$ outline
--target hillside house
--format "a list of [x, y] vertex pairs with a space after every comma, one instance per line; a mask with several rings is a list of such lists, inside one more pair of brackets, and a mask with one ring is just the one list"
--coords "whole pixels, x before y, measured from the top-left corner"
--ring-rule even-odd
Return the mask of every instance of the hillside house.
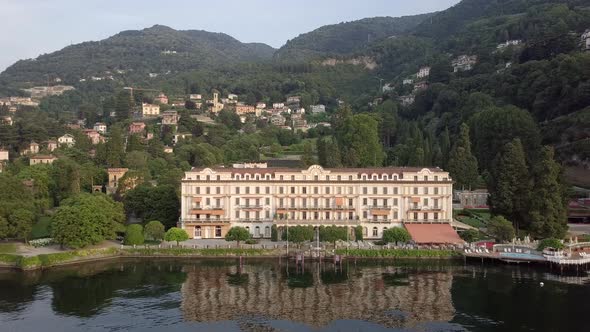
[[425, 66], [426, 67], [421, 67], [416, 75], [418, 79], [419, 78], [423, 78], [428, 77], [430, 73], [431, 67]]
[[326, 108], [325, 105], [319, 104], [317, 105], [312, 105], [310, 106], [310, 110], [312, 114], [317, 114], [324, 113], [326, 112]]
[[194, 101], [198, 101], [202, 100], [202, 95], [200, 94], [190, 94], [189, 96], [189, 100]]
[[588, 29], [581, 35], [581, 39], [582, 49], [586, 51], [590, 51], [590, 29]]
[[238, 115], [253, 114], [260, 115], [261, 110], [249, 105], [237, 104], [235, 107], [235, 113]]
[[58, 145], [60, 146], [64, 146], [71, 147], [75, 145], [75, 140], [73, 136], [69, 134], [66, 134], [58, 138]]
[[13, 125], [13, 121], [11, 116], [2, 116], [4, 117], [0, 118], [0, 123], [11, 126]]
[[107, 130], [107, 125], [105, 123], [99, 122], [94, 124], [93, 129], [97, 131], [102, 134], [106, 134]]
[[57, 140], [48, 140], [46, 144], [47, 148], [48, 151], [52, 152], [57, 149], [59, 145]]
[[50, 155], [40, 155], [36, 156], [29, 157], [30, 165], [45, 164], [51, 164], [58, 159], [54, 156]]
[[100, 142], [104, 142], [104, 138], [102, 137], [98, 131], [91, 129], [86, 129], [82, 131], [90, 140], [93, 145], [96, 145], [100, 143]]
[[5, 162], [9, 160], [9, 154], [8, 150], [2, 149], [0, 149], [0, 162]]
[[424, 90], [428, 88], [429, 84], [427, 81], [422, 81], [414, 84], [414, 92]]
[[382, 91], [383, 93], [387, 93], [395, 90], [394, 85], [390, 83], [385, 84], [382, 88]]
[[219, 93], [217, 90], [213, 90], [213, 99], [205, 101], [209, 106], [208, 111], [215, 114], [219, 113], [224, 107], [224, 104], [219, 101]]
[[119, 182], [124, 176], [128, 171], [128, 169], [126, 168], [109, 168], [108, 170], [107, 168], [108, 177], [107, 192], [112, 194], [115, 193], [119, 185]]
[[282, 115], [278, 114], [270, 117], [270, 123], [275, 126], [281, 126], [285, 125], [286, 119]]
[[522, 40], [507, 40], [507, 41], [498, 45], [497, 44], [497, 49], [500, 50], [504, 49], [511, 46], [517, 46], [521, 44], [522, 42]]
[[403, 85], [409, 85], [413, 84], [414, 80], [412, 79], [404, 79], [403, 81]]
[[287, 99], [287, 103], [300, 103], [301, 99], [301, 97], [299, 96], [289, 96]]
[[174, 151], [172, 147], [166, 146], [164, 148], [164, 153], [173, 153]]
[[30, 155], [39, 153], [39, 144], [38, 144], [35, 142], [31, 142], [22, 152], [21, 150], [21, 155]]
[[164, 104], [168, 104], [169, 100], [167, 96], [163, 93], [161, 93], [156, 97], [155, 96], [154, 101], [155, 103]]
[[266, 103], [260, 102], [259, 101], [256, 105], [256, 109], [258, 109], [262, 110], [266, 109]]
[[177, 125], [180, 117], [177, 111], [173, 110], [169, 110], [162, 113], [162, 125]]
[[283, 103], [273, 103], [272, 106], [273, 109], [281, 109], [285, 107], [285, 104]]
[[452, 65], [454, 70], [454, 72], [467, 71], [472, 70], [475, 65], [476, 63], [477, 65], [477, 59], [478, 59], [476, 55], [461, 55], [452, 61]]
[[142, 134], [144, 131], [146, 127], [145, 123], [141, 122], [132, 122], [129, 126], [129, 134]]
[[144, 103], [142, 103], [142, 116], [145, 117], [154, 117], [159, 115], [160, 113], [160, 107], [159, 105]]
[[13, 114], [17, 112], [17, 107], [15, 106], [10, 106], [8, 110], [9, 112], [9, 113]]
[[415, 100], [415, 96], [413, 95], [407, 95], [403, 96], [400, 96], [399, 99], [402, 105], [404, 106], [408, 106], [413, 104]]

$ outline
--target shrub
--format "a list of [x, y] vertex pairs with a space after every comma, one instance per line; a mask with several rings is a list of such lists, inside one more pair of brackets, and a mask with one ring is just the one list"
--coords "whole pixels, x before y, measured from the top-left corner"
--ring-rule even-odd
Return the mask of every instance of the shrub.
[[153, 240], [161, 240], [164, 238], [165, 232], [165, 228], [163, 224], [159, 221], [154, 220], [147, 223], [144, 228], [144, 234], [145, 238]]
[[416, 249], [386, 249], [382, 250], [374, 249], [347, 249], [339, 249], [334, 252], [339, 255], [345, 255], [348, 253], [349, 256], [357, 257], [378, 258], [448, 258], [460, 256], [460, 254], [451, 250], [438, 250]]
[[477, 241], [481, 239], [481, 235], [479, 231], [474, 229], [469, 229], [459, 233], [460, 237], [465, 241], [469, 243]]
[[35, 247], [43, 247], [54, 243], [54, 242], [53, 238], [40, 238], [42, 239], [38, 239], [29, 241], [29, 244]]
[[356, 241], [362, 241], [363, 239], [363, 227], [359, 225], [360, 226], [356, 226], [354, 230], [355, 238]]
[[141, 225], [137, 224], [132, 224], [127, 227], [127, 230], [125, 234], [124, 243], [126, 245], [140, 245], [144, 243], [143, 227]]
[[278, 240], [278, 231], [277, 226], [273, 224], [271, 227], [271, 241], [273, 242], [277, 242]]
[[254, 245], [252, 244], [257, 244], [258, 242], [257, 240], [253, 239], [247, 239], [245, 242], [245, 244]]
[[564, 248], [564, 244], [558, 239], [553, 238], [550, 238], [546, 239], [540, 240], [537, 250], [541, 251], [549, 247], [557, 249], [561, 249]]
[[283, 233], [283, 240], [288, 240], [289, 242], [300, 243], [307, 241], [313, 241], [314, 232], [313, 227], [309, 226], [294, 226], [292, 227], [288, 227], [288, 232], [286, 229]]
[[187, 232], [183, 229], [175, 227], [171, 227], [165, 234], [165, 238], [164, 236], [165, 241], [175, 241], [179, 246], [179, 242], [188, 240], [189, 238]]
[[393, 227], [395, 228], [390, 228], [384, 231], [383, 232], [382, 241], [386, 243], [399, 242], [407, 242], [411, 240], [411, 236], [405, 228], [397, 227]]

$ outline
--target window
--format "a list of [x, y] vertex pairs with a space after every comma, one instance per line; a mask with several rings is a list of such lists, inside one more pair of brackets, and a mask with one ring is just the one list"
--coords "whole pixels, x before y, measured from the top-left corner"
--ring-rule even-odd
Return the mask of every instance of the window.
[[240, 217], [240, 211], [235, 211], [235, 219], [239, 219]]
[[433, 215], [433, 219], [436, 220], [440, 219], [439, 218], [438, 213], [434, 213]]
[[198, 194], [200, 194], [200, 187], [196, 187], [195, 189], [195, 193]]
[[216, 194], [220, 194], [221, 192], [221, 187], [216, 187]]
[[423, 177], [424, 181], [428, 181], [428, 176], [424, 175], [426, 176]]
[[429, 188], [428, 187], [424, 187], [424, 194], [428, 194], [429, 192]]
[[284, 176], [282, 175], [280, 175], [280, 179], [281, 181], [284, 180]]
[[194, 237], [197, 238], [201, 238], [201, 234], [202, 234], [201, 230], [201, 226], [196, 226], [194, 232]]
[[398, 218], [398, 211], [394, 211], [393, 218], [397, 220]]
[[319, 213], [318, 212], [314, 212], [313, 219], [315, 220], [319, 220]]
[[349, 206], [353, 206], [353, 199], [349, 199]]
[[353, 212], [349, 212], [348, 214], [348, 218], [349, 220], [353, 220], [354, 219], [354, 215]]
[[325, 212], [325, 219], [328, 220], [330, 219], [330, 212]]
[[284, 207], [284, 202], [283, 198], [280, 198], [279, 201], [279, 207], [282, 207], [280, 208]]
[[341, 187], [336, 187], [336, 194], [341, 194], [342, 192]]
[[260, 227], [258, 226], [255, 227], [254, 237], [260, 237]]
[[246, 187], [245, 190], [245, 194], [250, 194], [250, 187]]
[[221, 226], [215, 226], [215, 237], [221, 237]]
[[373, 199], [373, 203], [372, 201], [373, 206], [378, 206], [378, 200], [377, 199]]
[[206, 198], [206, 205], [210, 205], [210, 198]]
[[240, 199], [241, 198], [237, 197], [235, 199], [235, 205], [238, 206], [240, 205]]
[[307, 218], [307, 213], [306, 212], [302, 212], [302, 219], [306, 220]]
[[394, 195], [397, 195], [398, 193], [398, 188], [396, 187], [395, 186], [393, 192], [394, 190]]
[[368, 212], [367, 211], [363, 211], [363, 219], [367, 219], [368, 217]]
[[339, 174], [337, 177], [338, 182], [339, 181], [343, 180], [342, 179], [342, 178]]
[[220, 199], [215, 199], [215, 207], [220, 207], [221, 206], [220, 201]]
[[349, 181], [352, 181], [353, 180], [353, 176], [351, 174], [349, 177]]
[[314, 207], [317, 208], [318, 206], [318, 199], [316, 198], [314, 198]]
[[208, 174], [206, 177], [207, 182], [208, 181], [210, 181], [210, 177]]
[[330, 207], [330, 199], [326, 198], [328, 199], [325, 199], [325, 207]]
[[353, 187], [348, 187], [348, 194], [353, 194]]
[[260, 193], [260, 187], [255, 187], [255, 193], [258, 194]]
[[284, 192], [284, 188], [283, 187], [279, 187], [279, 194], [283, 194]]
[[236, 187], [235, 189], [235, 193], [238, 194], [240, 194], [240, 187]]
[[414, 212], [413, 215], [414, 220], [418, 220], [418, 213]]
[[266, 187], [265, 190], [266, 194], [270, 194], [270, 187]]
[[307, 207], [307, 200], [306, 198], [302, 198], [302, 207]]
[[326, 187], [325, 189], [325, 193], [328, 194], [330, 194], [330, 187]]
[[398, 198], [394, 198], [393, 201], [393, 206], [398, 206]]
[[318, 175], [315, 175], [314, 177], [314, 181], [318, 181], [319, 179]]
[[265, 205], [270, 205], [270, 198], [266, 197], [268, 198], [265, 198]]
[[271, 211], [267, 210], [265, 212], [265, 217], [266, 219], [270, 219], [270, 212]]
[[372, 235], [375, 237], [379, 236], [378, 235], [378, 231], [377, 227], [373, 227], [372, 231]]
[[387, 187], [383, 187], [383, 194], [386, 195], [388, 194], [388, 188]]
[[291, 194], [295, 194], [295, 187], [291, 187]]
[[314, 187], [314, 194], [318, 194], [318, 187]]
[[413, 188], [413, 192], [416, 196], [418, 193], [418, 188], [416, 187]]
[[255, 204], [257, 207], [260, 206], [260, 199], [257, 198], [255, 201]]
[[372, 189], [374, 195], [377, 195], [378, 193], [378, 188], [377, 187], [373, 187], [373, 191]]
[[423, 203], [424, 206], [428, 206], [429, 204], [428, 205], [429, 201], [428, 198], [424, 198]]
[[210, 194], [210, 187], [206, 187], [206, 194]]
[[418, 176], [414, 176], [414, 181], [418, 181]]
[[291, 177], [291, 181], [294, 181], [295, 180], [295, 176], [293, 174]]
[[434, 189], [434, 194], [437, 195], [439, 194], [439, 189], [440, 188], [436, 187]]
[[302, 194], [307, 194], [307, 187], [302, 187]]
[[367, 188], [368, 187], [363, 187], [363, 194], [366, 195], [368, 191]]
[[293, 198], [291, 198], [291, 203], [290, 201], [291, 205], [289, 206], [294, 207], [295, 207], [295, 199]]
[[438, 181], [438, 176], [434, 176], [434, 181]]
[[366, 207], [367, 203], [367, 198], [363, 198], [363, 205], [365, 205]]

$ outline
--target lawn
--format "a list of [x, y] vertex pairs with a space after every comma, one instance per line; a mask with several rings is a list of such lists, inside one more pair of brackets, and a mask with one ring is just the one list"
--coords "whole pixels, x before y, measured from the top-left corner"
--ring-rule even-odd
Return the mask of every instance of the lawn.
[[458, 211], [457, 220], [473, 227], [480, 228], [485, 227], [487, 223], [491, 217], [489, 210], [464, 210], [462, 211]]
[[35, 239], [44, 238], [50, 237], [49, 227], [51, 223], [51, 218], [47, 216], [42, 216], [36, 224], [34, 224], [31, 233], [31, 239]]
[[12, 254], [16, 253], [16, 245], [11, 243], [7, 244], [0, 244], [0, 254]]

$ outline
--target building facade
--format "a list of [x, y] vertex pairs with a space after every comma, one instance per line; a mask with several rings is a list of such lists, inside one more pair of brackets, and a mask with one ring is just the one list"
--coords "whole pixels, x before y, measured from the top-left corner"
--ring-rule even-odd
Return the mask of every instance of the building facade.
[[143, 103], [142, 106], [142, 113], [143, 117], [145, 117], [158, 116], [160, 113], [160, 107], [159, 105]]
[[194, 169], [186, 173], [182, 181], [181, 214], [179, 225], [194, 239], [223, 238], [231, 226], [246, 227], [255, 238], [270, 238], [272, 225], [276, 225], [280, 232], [282, 228], [296, 225], [325, 226], [332, 225], [349, 227], [352, 232], [353, 227], [361, 226], [365, 239], [379, 239], [387, 228], [400, 227], [406, 223], [449, 223], [452, 219], [452, 182], [448, 173], [436, 168], [382, 168], [360, 169], [324, 169], [320, 166], [315, 165], [305, 169], [269, 168], [217, 168]]

